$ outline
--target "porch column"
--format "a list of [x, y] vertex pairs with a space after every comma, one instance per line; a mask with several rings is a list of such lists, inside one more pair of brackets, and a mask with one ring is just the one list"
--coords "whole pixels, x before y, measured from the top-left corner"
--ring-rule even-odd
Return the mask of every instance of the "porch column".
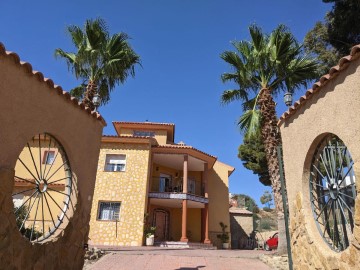
[[[208, 244], [212, 243], [211, 242], [209, 238], [209, 216], [208, 203], [206, 203], [204, 209], [204, 220], [205, 224], [204, 229], [204, 243]], [[204, 187], [204, 197], [207, 198], [208, 198], [208, 174], [209, 176], [208, 169], [208, 164], [206, 163], [204, 163], [203, 179]]]
[[211, 242], [209, 238], [209, 218], [208, 203], [206, 203], [205, 206], [204, 210], [205, 220], [204, 241], [205, 244], [210, 244]]
[[[186, 235], [187, 227], [187, 200], [183, 200], [182, 203], [182, 235], [180, 241], [184, 242], [188, 242], [187, 233]], [[187, 189], [188, 171], [188, 155], [184, 155], [183, 172], [183, 193], [187, 193]]]
[[182, 203], [182, 235], [180, 241], [183, 242], [188, 242], [187, 233], [186, 235], [187, 227], [187, 200], [183, 200]]

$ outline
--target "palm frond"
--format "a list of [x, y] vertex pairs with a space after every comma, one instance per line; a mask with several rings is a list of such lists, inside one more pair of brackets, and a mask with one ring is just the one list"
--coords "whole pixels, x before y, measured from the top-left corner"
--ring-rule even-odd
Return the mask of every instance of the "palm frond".
[[264, 46], [264, 42], [266, 38], [266, 35], [262, 32], [261, 28], [256, 25], [251, 25], [249, 28], [250, 36], [251, 34], [252, 43], [254, 48], [257, 52], [261, 52], [263, 50]]
[[226, 104], [228, 104], [233, 101], [238, 100], [244, 101], [248, 101], [248, 94], [245, 90], [239, 89], [235, 90], [226, 90], [222, 93], [221, 98], [221, 103], [225, 105]]
[[255, 108], [256, 108], [257, 96], [253, 98], [243, 102], [242, 105], [242, 110], [244, 111], [251, 110]]
[[220, 56], [224, 61], [233, 66], [234, 69], [239, 70], [243, 69], [244, 67], [244, 65], [242, 61], [239, 56], [238, 56], [236, 52], [228, 51], [224, 51]]
[[82, 100], [84, 96], [84, 94], [86, 90], [86, 85], [81, 84], [81, 85], [78, 86], [70, 90], [70, 94], [75, 97], [79, 99], [80, 100]]
[[258, 131], [260, 127], [261, 122], [261, 116], [260, 111], [256, 109], [251, 109], [253, 110], [247, 110], [240, 118], [238, 122], [238, 125], [243, 134], [247, 134], [249, 136], [254, 136]]
[[77, 26], [72, 25], [67, 28], [68, 32], [70, 35], [72, 39], [72, 41], [76, 48], [79, 49], [83, 46], [84, 36], [84, 34], [81, 28]]

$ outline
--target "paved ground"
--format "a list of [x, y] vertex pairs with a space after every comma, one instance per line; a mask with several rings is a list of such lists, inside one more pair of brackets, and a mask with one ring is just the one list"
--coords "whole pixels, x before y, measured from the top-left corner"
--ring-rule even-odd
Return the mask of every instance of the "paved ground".
[[183, 250], [177, 249], [167, 249], [150, 247], [141, 247], [139, 248], [124, 248], [120, 251], [112, 252], [106, 255], [92, 265], [88, 265], [83, 269], [102, 270], [188, 270], [200, 270], [204, 269], [209, 270], [254, 270], [267, 270], [271, 269], [257, 258], [262, 254], [270, 252], [261, 251], [235, 250], [203, 250], [187, 249]]

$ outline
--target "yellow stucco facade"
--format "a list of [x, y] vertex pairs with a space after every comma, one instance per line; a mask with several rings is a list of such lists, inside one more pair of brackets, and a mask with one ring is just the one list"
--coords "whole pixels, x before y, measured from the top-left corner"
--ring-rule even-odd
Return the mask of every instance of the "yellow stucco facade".
[[141, 246], [144, 242], [144, 218], [146, 214], [148, 225], [156, 226], [155, 241], [211, 242], [216, 245], [220, 245], [216, 236], [221, 231], [219, 221], [229, 226], [228, 197], [228, 178], [234, 168], [218, 161], [215, 157], [182, 143], [174, 144], [174, 124], [152, 123], [114, 122], [114, 127], [118, 134], [114, 136], [103, 136], [98, 165], [97, 177], [92, 205], [89, 240], [90, 245], [121, 246]]

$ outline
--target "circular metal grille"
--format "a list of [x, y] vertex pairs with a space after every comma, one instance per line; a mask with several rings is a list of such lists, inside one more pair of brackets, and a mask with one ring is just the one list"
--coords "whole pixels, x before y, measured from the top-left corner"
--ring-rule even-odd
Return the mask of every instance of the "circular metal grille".
[[349, 151], [343, 142], [335, 135], [329, 134], [319, 143], [312, 160], [310, 172], [310, 195], [312, 208], [315, 220], [320, 233], [327, 244], [334, 250], [339, 252], [347, 248], [351, 239], [354, 226], [354, 218], [356, 191], [356, 185], [353, 166], [353, 161]]
[[63, 229], [64, 225], [64, 219], [69, 220], [68, 209], [69, 211], [69, 203], [73, 207], [71, 199], [72, 189], [72, 173], [69, 161], [63, 147], [54, 137], [49, 134], [45, 133], [34, 136], [26, 145], [20, 154], [15, 167], [15, 174], [13, 194], [12, 194], [17, 225], [21, 233], [32, 242], [40, 242], [50, 237], [59, 229]]

